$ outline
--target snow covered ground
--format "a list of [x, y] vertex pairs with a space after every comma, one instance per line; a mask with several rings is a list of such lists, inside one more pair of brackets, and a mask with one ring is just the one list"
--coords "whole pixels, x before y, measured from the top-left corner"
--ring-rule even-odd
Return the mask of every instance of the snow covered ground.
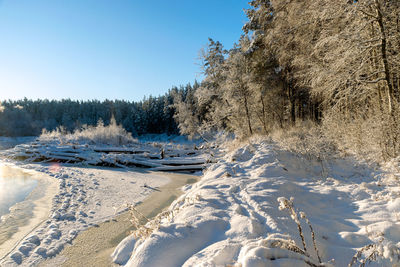
[[46, 174], [59, 181], [59, 190], [53, 199], [52, 209], [48, 219], [41, 224], [16, 245], [8, 255], [0, 260], [0, 266], [15, 266], [20, 264], [24, 266], [33, 266], [47, 258], [54, 256], [63, 249], [66, 244], [71, 242], [79, 232], [102, 221], [109, 219], [126, 210], [126, 204], [135, 204], [145, 199], [153, 190], [169, 182], [168, 178], [163, 177], [161, 173], [148, 172], [125, 169], [93, 168], [77, 167], [54, 164], [29, 164], [19, 163], [18, 166]]
[[[148, 238], [141, 239], [130, 236], [120, 243], [113, 255], [114, 261], [126, 266], [320, 266], [347, 266], [352, 260], [357, 251], [361, 250], [357, 266], [368, 258], [373, 260], [369, 266], [399, 266], [400, 228], [400, 206], [399, 161], [394, 161], [383, 168], [373, 168], [353, 159], [334, 159], [327, 161], [311, 160], [284, 150], [270, 142], [259, 140], [252, 144], [244, 145], [225, 155], [222, 159], [207, 170], [200, 182], [185, 188], [185, 193], [168, 208], [174, 216], [166, 216], [156, 230]], [[304, 211], [314, 231], [318, 255], [313, 244], [310, 228], [303, 215]], [[303, 246], [296, 221], [300, 223], [305, 242]], [[294, 203], [296, 214], [289, 214], [290, 203]]]
[[[196, 143], [190, 142], [182, 138], [167, 139], [168, 136], [160, 136], [158, 142], [153, 142], [150, 135], [146, 140], [133, 142], [127, 145], [117, 146], [106, 143], [87, 143], [79, 141], [62, 142], [56, 138], [29, 139], [21, 138], [12, 144], [9, 138], [0, 139], [0, 147], [11, 149], [1, 151], [0, 155], [3, 159], [0, 163], [23, 168], [46, 175], [58, 182], [58, 193], [54, 189], [51, 212], [47, 219], [23, 238], [18, 244], [2, 249], [10, 252], [6, 254], [0, 254], [0, 266], [14, 266], [18, 265], [29, 266], [36, 265], [43, 261], [56, 255], [82, 231], [101, 222], [108, 220], [127, 210], [127, 204], [134, 205], [141, 202], [151, 193], [171, 181], [160, 172], [153, 172], [163, 170], [189, 170], [194, 171], [201, 170], [211, 161], [211, 157], [196, 147]], [[137, 165], [146, 168], [128, 168]], [[118, 167], [113, 169], [98, 166], [107, 166]]]

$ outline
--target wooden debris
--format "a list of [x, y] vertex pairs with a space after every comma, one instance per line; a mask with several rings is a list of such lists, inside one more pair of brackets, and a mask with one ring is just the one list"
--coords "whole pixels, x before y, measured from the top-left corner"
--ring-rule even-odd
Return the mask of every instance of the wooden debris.
[[31, 162], [52, 162], [76, 164], [119, 168], [130, 167], [148, 168], [153, 171], [183, 171], [188, 172], [200, 171], [204, 169], [210, 161], [210, 158], [200, 153], [203, 151], [182, 146], [164, 145], [152, 143], [148, 144], [144, 143], [127, 147], [97, 146], [82, 144], [61, 145], [54, 143], [33, 143], [27, 144], [19, 145], [2, 153], [7, 157], [17, 160]]

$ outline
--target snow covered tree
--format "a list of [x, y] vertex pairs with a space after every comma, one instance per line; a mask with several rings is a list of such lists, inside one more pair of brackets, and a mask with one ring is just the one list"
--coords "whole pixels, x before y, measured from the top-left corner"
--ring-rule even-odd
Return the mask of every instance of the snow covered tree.
[[222, 85], [225, 79], [224, 74], [224, 66], [225, 56], [227, 53], [222, 44], [209, 38], [209, 43], [206, 49], [202, 49], [200, 53], [200, 58], [202, 62], [202, 67], [205, 77], [200, 86], [195, 93], [195, 97], [197, 98], [198, 108], [197, 110], [201, 127], [197, 131], [202, 135], [219, 129], [223, 129], [226, 125], [226, 119], [225, 110], [221, 107], [223, 106], [222, 99]]
[[227, 121], [227, 126], [240, 135], [253, 135], [252, 116], [251, 103], [252, 105], [252, 93], [250, 89], [248, 81], [250, 73], [250, 64], [249, 60], [246, 56], [246, 51], [249, 49], [250, 41], [247, 36], [242, 36], [238, 45], [235, 45], [233, 49], [230, 50], [229, 56], [225, 63], [226, 64], [225, 73], [225, 82], [223, 85], [223, 107]]

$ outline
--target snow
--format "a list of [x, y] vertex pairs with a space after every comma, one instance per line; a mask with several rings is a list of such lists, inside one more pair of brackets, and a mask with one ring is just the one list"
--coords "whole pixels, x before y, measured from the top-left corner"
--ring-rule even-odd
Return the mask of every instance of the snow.
[[[169, 209], [174, 216], [163, 218], [158, 229], [145, 239], [135, 239], [131, 235], [119, 245], [113, 255], [114, 262], [128, 266], [225, 266], [230, 265], [246, 267], [257, 266], [348, 266], [356, 252], [369, 245], [360, 256], [362, 260], [376, 251], [378, 257], [369, 266], [399, 266], [400, 228], [400, 207], [399, 160], [382, 167], [373, 167], [351, 158], [322, 160], [306, 158], [288, 151], [269, 141], [253, 140], [253, 144], [246, 144], [232, 151], [223, 151], [220, 161], [210, 166], [198, 183], [185, 188], [185, 194], [172, 203]], [[319, 263], [317, 252], [314, 247], [310, 228], [305, 219], [309, 220], [315, 234], [316, 247], [323, 263]], [[296, 222], [300, 223], [306, 248], [303, 247]], [[286, 201], [292, 203], [294, 214], [282, 203]]]
[[126, 263], [129, 259], [131, 255], [133, 249], [136, 242], [136, 240], [134, 236], [130, 235], [131, 236], [128, 236], [122, 240], [114, 251], [111, 256], [114, 263], [122, 265]]
[[56, 164], [33, 164], [17, 163], [18, 166], [51, 176], [59, 182], [59, 191], [53, 199], [52, 209], [47, 220], [42, 223], [17, 244], [7, 256], [0, 260], [0, 266], [15, 266], [19, 264], [26, 266], [36, 265], [45, 259], [56, 255], [77, 236], [79, 232], [113, 217], [127, 210], [126, 204], [136, 204], [142, 201], [154, 190], [150, 188], [157, 188], [169, 182], [168, 178], [156, 173], [130, 169], [89, 168], [68, 166]]
[[[63, 143], [56, 138], [47, 138], [44, 140], [39, 139], [33, 142], [18, 145], [11, 149], [1, 152], [0, 154], [9, 159], [27, 162], [50, 162], [69, 163], [82, 166], [101, 166], [125, 168], [134, 166], [148, 168], [157, 171], [198, 171], [204, 169], [207, 165], [213, 161], [212, 157], [203, 153], [203, 151], [198, 149], [195, 144], [186, 142], [182, 144], [178, 144], [170, 142], [152, 142], [144, 141], [132, 143], [122, 146], [117, 146], [109, 144], [100, 144], [80, 142], [72, 143]], [[178, 141], [181, 139], [173, 139]]]
[[[13, 247], [7, 246], [4, 250], [10, 253], [0, 255], [0, 266], [14, 266], [19, 264], [29, 266], [38, 264], [44, 260], [55, 256], [81, 232], [91, 227], [115, 217], [119, 214], [128, 210], [127, 205], [135, 205], [143, 201], [149, 194], [170, 181], [161, 173], [153, 172], [157, 170], [200, 171], [212, 161], [212, 157], [197, 148], [195, 144], [179, 137], [159, 136], [159, 143], [148, 139], [119, 146], [107, 143], [86, 143], [82, 141], [61, 142], [58, 138], [48, 137], [39, 139], [25, 138], [19, 139], [13, 143], [8, 139], [0, 139], [0, 145], [5, 142], [4, 148], [13, 148], [0, 151], [4, 158], [0, 164], [7, 164], [40, 173], [58, 182], [58, 192], [54, 189], [51, 212], [46, 220], [30, 231], [33, 227], [27, 229], [29, 233]], [[119, 247], [113, 255], [115, 261], [121, 263], [128, 261], [135, 241], [128, 238]], [[128, 168], [136, 164], [148, 167], [144, 170]], [[119, 167], [114, 169], [99, 166]]]
[[[143, 239], [129, 235], [118, 245], [111, 257], [116, 264], [127, 266], [309, 266], [347, 266], [359, 250], [361, 261], [372, 254], [378, 256], [369, 266], [398, 266], [400, 250], [400, 157], [382, 166], [371, 166], [352, 158], [332, 158], [328, 160], [314, 159], [290, 152], [269, 141], [255, 139], [232, 150], [221, 151], [219, 161], [215, 164], [215, 158], [204, 154], [199, 145], [188, 142], [183, 145], [175, 144], [178, 139], [162, 144], [143, 140], [130, 146], [118, 147], [107, 145], [63, 144], [38, 142], [19, 146], [2, 154], [10, 158], [26, 158], [21, 164], [9, 159], [13, 164], [51, 176], [59, 182], [59, 191], [53, 199], [53, 207], [49, 218], [17, 244], [7, 256], [0, 260], [0, 266], [35, 265], [47, 258], [55, 256], [81, 232], [126, 210], [126, 204], [138, 204], [156, 188], [168, 182], [164, 177], [148, 170], [190, 170], [207, 168], [199, 183], [183, 187], [184, 194], [172, 203], [168, 209], [173, 216], [164, 216], [159, 226], [147, 237]], [[44, 156], [67, 160], [77, 159], [79, 164], [31, 164], [36, 160], [40, 160]], [[145, 171], [135, 171], [125, 167], [130, 164], [142, 164], [150, 168]], [[123, 168], [115, 169], [86, 167], [106, 163]], [[315, 234], [315, 249], [310, 224]], [[298, 223], [302, 232], [300, 236]]]

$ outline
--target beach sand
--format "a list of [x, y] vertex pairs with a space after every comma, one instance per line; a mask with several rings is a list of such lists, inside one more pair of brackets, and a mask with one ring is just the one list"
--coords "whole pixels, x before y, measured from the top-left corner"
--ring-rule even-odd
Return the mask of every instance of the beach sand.
[[[41, 263], [39, 266], [96, 266], [113, 266], [110, 255], [122, 239], [129, 235], [132, 230], [134, 230], [130, 221], [130, 213], [126, 212], [118, 216], [80, 233], [73, 241], [71, 245], [66, 246], [62, 252], [56, 256]], [[162, 175], [170, 179], [169, 183], [158, 188], [140, 204], [135, 207], [148, 218], [152, 218], [170, 205], [176, 198], [182, 194], [181, 187], [195, 182], [199, 179], [199, 176], [186, 174], [166, 173], [156, 173]]]
[[[0, 247], [0, 261], [8, 255], [12, 249], [16, 247], [22, 239], [30, 234], [46, 220], [48, 219], [52, 206], [52, 199], [58, 192], [58, 180], [55, 179], [45, 174], [34, 171], [22, 169], [15, 167], [6, 166], [3, 168], [10, 168], [25, 172], [30, 174], [32, 179], [35, 179], [39, 182], [35, 188], [24, 201], [18, 203], [11, 208], [13, 210], [10, 215], [16, 218], [9, 227], [14, 229], [9, 229], [5, 228], [3, 235], [8, 235], [12, 233], [11, 237], [7, 236], [6, 241], [2, 240]], [[28, 219], [24, 218], [24, 215], [28, 214], [32, 217]], [[34, 210], [28, 210], [26, 209], [33, 209]]]

